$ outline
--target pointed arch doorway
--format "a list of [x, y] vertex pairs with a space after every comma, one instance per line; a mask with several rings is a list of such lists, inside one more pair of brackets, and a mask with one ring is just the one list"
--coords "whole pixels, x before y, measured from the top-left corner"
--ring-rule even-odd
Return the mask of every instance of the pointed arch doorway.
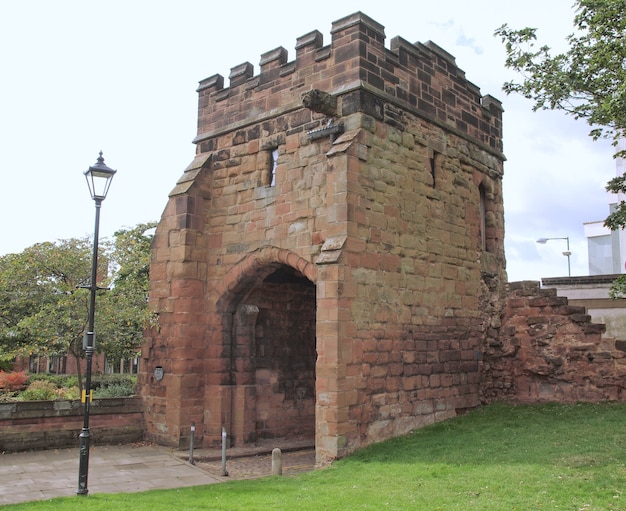
[[310, 439], [313, 443], [315, 436], [316, 383], [316, 288], [314, 283], [302, 273], [290, 265], [274, 263], [254, 266], [252, 270], [244, 273], [230, 291], [223, 329], [223, 366], [226, 370], [223, 374], [222, 395], [228, 402], [223, 402], [223, 421], [233, 446], [256, 444], [271, 439]]

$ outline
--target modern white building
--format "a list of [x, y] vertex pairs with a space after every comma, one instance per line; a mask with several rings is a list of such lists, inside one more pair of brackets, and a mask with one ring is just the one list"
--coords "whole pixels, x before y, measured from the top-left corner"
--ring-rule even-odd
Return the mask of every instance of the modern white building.
[[[589, 275], [601, 275], [626, 273], [626, 234], [625, 230], [611, 231], [604, 225], [604, 220], [584, 223], [584, 230], [588, 245], [588, 253]], [[608, 193], [609, 213], [613, 212], [619, 203], [626, 198], [623, 194]], [[626, 171], [626, 160], [622, 158], [616, 158], [616, 176], [622, 176]], [[626, 139], [621, 139], [616, 151], [626, 151]]]

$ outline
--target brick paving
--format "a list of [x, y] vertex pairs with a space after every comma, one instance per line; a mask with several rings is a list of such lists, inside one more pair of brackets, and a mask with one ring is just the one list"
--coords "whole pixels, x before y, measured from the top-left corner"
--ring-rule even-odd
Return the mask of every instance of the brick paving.
[[[196, 461], [195, 465], [215, 477], [221, 477], [225, 480], [232, 480], [251, 479], [264, 477], [272, 475], [272, 469], [271, 454], [261, 454], [257, 455], [227, 459], [226, 465], [227, 477], [222, 476], [222, 464], [221, 460], [204, 460], [201, 458]], [[315, 467], [315, 453], [314, 449], [307, 449], [293, 452], [288, 452], [282, 453], [283, 476], [293, 475], [313, 470]]]

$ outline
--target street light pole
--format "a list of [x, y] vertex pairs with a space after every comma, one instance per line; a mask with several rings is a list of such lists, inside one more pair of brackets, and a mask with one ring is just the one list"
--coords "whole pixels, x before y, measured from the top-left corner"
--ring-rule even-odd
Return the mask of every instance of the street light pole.
[[84, 341], [84, 348], [86, 356], [86, 371], [83, 395], [84, 403], [84, 419], [83, 426], [80, 436], [80, 448], [79, 473], [77, 495], [88, 495], [88, 476], [90, 437], [89, 425], [91, 394], [91, 383], [92, 363], [95, 346], [95, 332], [94, 328], [95, 316], [96, 295], [98, 288], [97, 284], [99, 232], [100, 212], [102, 202], [106, 197], [112, 179], [116, 171], [105, 165], [101, 151], [97, 162], [84, 172], [92, 198], [95, 203], [95, 221], [90, 285], [87, 287], [90, 291], [90, 298], [88, 326]]
[[567, 257], [568, 265], [568, 276], [571, 277], [571, 271], [570, 258], [571, 254], [569, 241], [569, 237], [560, 237], [556, 238], [541, 238], [536, 241], [537, 243], [544, 244], [548, 242], [546, 241], [553, 240], [566, 240], [567, 246], [566, 250], [562, 254], [566, 256]]

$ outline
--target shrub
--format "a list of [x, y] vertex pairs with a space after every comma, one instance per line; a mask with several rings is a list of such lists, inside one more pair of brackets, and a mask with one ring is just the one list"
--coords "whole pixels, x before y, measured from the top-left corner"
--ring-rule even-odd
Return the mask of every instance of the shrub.
[[9, 391], [1, 389], [0, 390], [0, 402], [5, 402], [14, 401], [18, 394], [18, 392], [16, 391]]
[[26, 387], [26, 384], [28, 380], [28, 377], [24, 371], [18, 372], [8, 372], [0, 371], [0, 389], [5, 389], [9, 391], [14, 391], [21, 390]]
[[93, 392], [95, 396], [101, 398], [128, 397], [134, 395], [134, 384], [130, 384], [126, 383], [112, 384], [106, 387], [101, 387], [97, 390]]
[[68, 388], [78, 386], [78, 375], [57, 375], [42, 373], [40, 374], [33, 374], [29, 377], [31, 382], [36, 381], [45, 381], [53, 383], [56, 387], [61, 388]]
[[58, 388], [51, 382], [41, 380], [37, 380], [30, 384], [27, 389], [23, 391], [19, 394], [18, 399], [22, 401], [51, 400], [59, 399], [60, 397]]
[[111, 386], [120, 385], [134, 388], [137, 379], [135, 375], [125, 374], [109, 374], [103, 375], [99, 374], [92, 377], [91, 388], [95, 390], [104, 389]]
[[94, 392], [94, 396], [99, 397], [128, 397], [135, 394], [135, 378], [127, 378], [117, 383], [112, 383], [106, 386], [99, 386]]
[[74, 386], [72, 387], [59, 389], [58, 391], [60, 399], [75, 400], [81, 399], [80, 392], [78, 386]]
[[125, 374], [108, 374], [104, 375], [95, 375], [91, 382], [91, 387], [94, 392], [94, 396], [103, 398], [112, 397], [127, 397], [135, 394], [135, 388], [137, 379], [135, 375]]

